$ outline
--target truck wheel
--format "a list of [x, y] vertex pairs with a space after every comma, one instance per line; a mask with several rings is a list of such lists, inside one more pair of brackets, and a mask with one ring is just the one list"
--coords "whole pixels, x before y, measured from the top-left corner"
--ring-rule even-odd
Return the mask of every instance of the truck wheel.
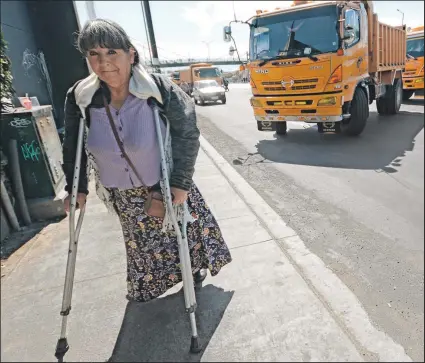
[[358, 88], [355, 91], [353, 99], [351, 103], [351, 117], [347, 120], [343, 120], [341, 125], [342, 127], [342, 131], [347, 135], [352, 136], [356, 136], [360, 135], [363, 131], [366, 125], [367, 120], [369, 115], [369, 105], [366, 94], [362, 89]]
[[201, 97], [200, 96], [199, 103], [202, 107], [203, 106], [205, 105], [205, 102], [203, 98]]
[[376, 100], [377, 106], [377, 110], [380, 115], [392, 115], [397, 114], [401, 106], [403, 94], [402, 87], [402, 83], [400, 79], [395, 79], [394, 86], [387, 86], [387, 88], [385, 96], [380, 98]]
[[221, 100], [222, 104], [226, 104], [226, 96], [224, 96]]
[[286, 135], [287, 133], [287, 122], [276, 122], [276, 134], [279, 135]]
[[414, 91], [410, 90], [403, 90], [403, 101], [406, 101], [410, 99], [414, 93]]

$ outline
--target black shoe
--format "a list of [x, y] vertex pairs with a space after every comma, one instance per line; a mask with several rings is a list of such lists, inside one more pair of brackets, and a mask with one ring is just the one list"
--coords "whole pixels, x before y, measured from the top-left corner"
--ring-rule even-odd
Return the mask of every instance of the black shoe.
[[201, 269], [193, 275], [195, 285], [196, 284], [200, 284], [204, 281], [207, 276], [207, 270], [205, 269]]

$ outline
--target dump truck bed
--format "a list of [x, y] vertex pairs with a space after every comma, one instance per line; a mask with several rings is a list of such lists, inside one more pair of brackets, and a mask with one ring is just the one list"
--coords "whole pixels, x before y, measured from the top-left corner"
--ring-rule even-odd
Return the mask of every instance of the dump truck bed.
[[372, 29], [373, 33], [372, 37], [373, 41], [371, 60], [369, 68], [370, 73], [386, 71], [398, 69], [404, 69], [406, 60], [406, 32], [405, 27], [395, 27], [379, 22], [378, 19], [377, 14], [373, 14], [373, 25]]

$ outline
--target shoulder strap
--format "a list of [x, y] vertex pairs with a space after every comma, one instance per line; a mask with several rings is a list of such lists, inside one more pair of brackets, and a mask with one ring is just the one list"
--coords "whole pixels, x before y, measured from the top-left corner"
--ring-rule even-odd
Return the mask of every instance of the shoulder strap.
[[126, 153], [123, 146], [123, 142], [120, 139], [114, 122], [112, 116], [108, 103], [105, 96], [103, 95], [102, 95], [105, 108], [111, 127], [117, 143], [119, 147], [122, 154], [129, 165], [132, 169], [134, 173], [142, 184], [144, 186], [146, 185], [145, 184], [143, 180], [137, 171], [134, 165]]

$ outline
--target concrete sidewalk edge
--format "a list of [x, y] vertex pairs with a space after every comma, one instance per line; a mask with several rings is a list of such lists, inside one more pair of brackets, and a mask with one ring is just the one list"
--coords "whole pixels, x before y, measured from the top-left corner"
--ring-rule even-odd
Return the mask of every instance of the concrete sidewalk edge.
[[337, 323], [366, 358], [375, 356], [378, 361], [390, 361], [411, 362], [412, 360], [406, 353], [403, 347], [386, 334], [374, 327], [362, 305], [355, 295], [324, 263], [320, 258], [312, 253], [296, 233], [286, 225], [282, 219], [232, 166], [223, 158], [201, 134], [200, 139], [201, 148], [226, 179], [231, 186], [247, 205], [274, 239], [282, 251], [297, 271], [326, 308]]

